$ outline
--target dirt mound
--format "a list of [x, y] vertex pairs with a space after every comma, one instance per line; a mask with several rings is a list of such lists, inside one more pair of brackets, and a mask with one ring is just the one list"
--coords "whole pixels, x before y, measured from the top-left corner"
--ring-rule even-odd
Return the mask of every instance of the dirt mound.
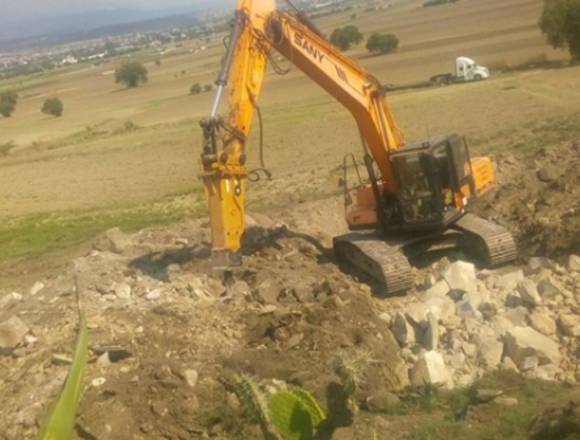
[[521, 256], [546, 256], [555, 257], [570, 253], [578, 253], [580, 249], [580, 143], [576, 142], [545, 150], [530, 158], [517, 158], [507, 155], [498, 159], [498, 188], [493, 195], [484, 198], [474, 210], [480, 215], [508, 226], [516, 238]]
[[[90, 326], [90, 359], [77, 429], [81, 438], [164, 438], [183, 439], [215, 437], [220, 438], [258, 438], [255, 428], [223, 383], [234, 372], [299, 384], [312, 391], [324, 402], [336, 380], [330, 363], [342, 351], [365, 350], [373, 360], [365, 383], [356, 396], [362, 401], [375, 392], [404, 388], [408, 383], [408, 372], [398, 353], [398, 346], [386, 323], [378, 317], [369, 289], [340, 272], [333, 262], [330, 250], [313, 236], [295, 233], [284, 227], [264, 228], [255, 224], [249, 235], [252, 252], [239, 272], [223, 279], [207, 269], [207, 229], [201, 221], [162, 230], [149, 230], [131, 237], [113, 229], [98, 239], [91, 254], [76, 260], [69, 270], [34, 287], [30, 292], [7, 296], [0, 309], [0, 322], [17, 315], [28, 328], [28, 335], [0, 357], [0, 387], [3, 397], [3, 416], [0, 422], [0, 439], [32, 439], [47, 409], [56, 395], [68, 369], [67, 359], [73, 346], [77, 316], [74, 293], [77, 289]], [[182, 237], [196, 237], [193, 242]]]

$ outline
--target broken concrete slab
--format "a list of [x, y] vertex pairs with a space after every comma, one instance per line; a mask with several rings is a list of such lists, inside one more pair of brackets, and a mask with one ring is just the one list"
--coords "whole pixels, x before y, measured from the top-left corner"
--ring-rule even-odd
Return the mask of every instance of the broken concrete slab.
[[427, 316], [428, 323], [423, 342], [424, 347], [428, 350], [437, 350], [439, 344], [440, 332], [438, 321], [437, 317], [433, 313], [429, 312]]
[[395, 338], [399, 343], [401, 347], [406, 347], [415, 345], [416, 339], [415, 330], [412, 325], [410, 325], [406, 318], [403, 314], [399, 312], [395, 317], [393, 323], [392, 331]]
[[449, 372], [446, 366], [442, 355], [436, 351], [428, 351], [423, 353], [411, 371], [411, 383], [414, 385], [419, 386], [428, 384], [441, 385], [452, 387], [452, 380]]
[[552, 270], [554, 267], [554, 263], [549, 258], [545, 257], [532, 257], [528, 262], [527, 269], [526, 267], [526, 272], [530, 274], [536, 274], [544, 270]]
[[535, 307], [541, 304], [542, 299], [539, 293], [536, 285], [531, 279], [526, 279], [519, 283], [517, 289], [523, 302], [528, 306]]
[[568, 314], [564, 314], [559, 316], [558, 321], [558, 327], [563, 335], [570, 337], [580, 337], [580, 316], [576, 315]]
[[444, 297], [450, 290], [449, 284], [445, 280], [441, 280], [435, 284], [425, 291], [424, 295], [426, 300], [433, 298], [440, 297]]
[[497, 289], [504, 291], [514, 290], [520, 282], [524, 281], [524, 274], [523, 270], [515, 270], [517, 271], [510, 272], [502, 275], [496, 279], [494, 284]]
[[477, 279], [474, 265], [470, 263], [462, 261], [458, 261], [451, 264], [444, 273], [443, 277], [449, 286], [451, 290], [457, 290], [465, 292], [469, 292], [476, 291], [477, 287]]
[[497, 337], [485, 335], [486, 336], [480, 336], [476, 338], [478, 350], [479, 359], [487, 368], [494, 369], [498, 368], [501, 362], [504, 349], [504, 343], [497, 338]]
[[504, 315], [505, 319], [511, 322], [513, 326], [526, 327], [528, 324], [529, 311], [523, 306], [512, 308], [506, 311]]
[[559, 283], [551, 277], [547, 278], [542, 280], [538, 283], [537, 287], [538, 291], [542, 298], [549, 299], [553, 299], [562, 293], [562, 288]]
[[505, 338], [505, 352], [516, 364], [521, 370], [524, 365], [525, 359], [531, 356], [537, 356], [539, 361], [539, 365], [552, 364], [558, 365], [562, 357], [557, 343], [551, 339], [543, 335], [530, 327], [516, 327], [507, 331]]
[[534, 312], [529, 316], [529, 320], [532, 327], [539, 332], [547, 336], [551, 336], [555, 335], [557, 328], [555, 320], [546, 312]]

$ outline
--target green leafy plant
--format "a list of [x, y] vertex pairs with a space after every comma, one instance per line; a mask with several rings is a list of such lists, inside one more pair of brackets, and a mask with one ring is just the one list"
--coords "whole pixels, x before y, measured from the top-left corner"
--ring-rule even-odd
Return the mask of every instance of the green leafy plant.
[[115, 77], [116, 83], [123, 83], [129, 88], [135, 88], [139, 86], [139, 85], [148, 81], [148, 72], [145, 66], [139, 62], [135, 61], [133, 62], [128, 62], [119, 67], [115, 72]]
[[320, 424], [325, 420], [326, 416], [319, 404], [311, 394], [305, 390], [296, 388], [280, 391], [271, 396], [268, 403], [269, 414], [273, 425], [283, 440], [308, 440], [314, 438]]
[[83, 380], [86, 368], [88, 351], [88, 331], [85, 317], [81, 313], [79, 334], [72, 365], [63, 389], [59, 398], [54, 405], [38, 437], [39, 440], [68, 440], [72, 438], [78, 405], [80, 400]]
[[389, 53], [397, 49], [399, 45], [399, 40], [397, 36], [393, 34], [387, 34], [373, 33], [368, 39], [366, 47], [369, 52], [373, 53], [384, 54]]
[[338, 47], [340, 50], [344, 51], [350, 49], [354, 45], [361, 43], [364, 37], [357, 27], [352, 25], [349, 25], [342, 28], [338, 28], [333, 31], [331, 35], [330, 40], [334, 46]]
[[18, 100], [18, 93], [11, 91], [7, 91], [0, 94], [0, 114], [6, 118], [9, 118], [13, 113], [16, 107]]
[[263, 386], [254, 379], [247, 376], [240, 376], [235, 378], [235, 382], [231, 387], [238, 397], [246, 411], [260, 426], [265, 440], [311, 440], [315, 438], [318, 428], [326, 418], [325, 413], [314, 396], [304, 389], [292, 387], [283, 387], [274, 391], [266, 391]]
[[539, 24], [549, 43], [555, 48], [568, 48], [568, 49], [573, 60], [580, 60], [580, 0], [545, 0], [543, 12]]
[[42, 113], [53, 116], [58, 117], [62, 116], [64, 108], [62, 101], [57, 97], [54, 97], [46, 99], [41, 110]]

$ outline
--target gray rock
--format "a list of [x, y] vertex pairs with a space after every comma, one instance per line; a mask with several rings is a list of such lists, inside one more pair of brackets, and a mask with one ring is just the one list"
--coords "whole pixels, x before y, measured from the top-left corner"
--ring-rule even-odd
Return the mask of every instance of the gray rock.
[[380, 319], [389, 326], [391, 325], [392, 321], [391, 315], [388, 313], [384, 312], [379, 315], [379, 317]]
[[251, 290], [249, 286], [246, 282], [242, 280], [238, 280], [232, 285], [227, 289], [229, 294], [235, 297], [241, 297], [249, 295]]
[[530, 323], [533, 328], [539, 332], [547, 336], [551, 336], [555, 335], [557, 328], [555, 320], [551, 318], [549, 314], [542, 312], [534, 312], [529, 316]]
[[570, 255], [568, 261], [567, 267], [569, 271], [576, 272], [580, 272], [580, 256], [574, 255]]
[[468, 299], [460, 301], [456, 305], [456, 312], [459, 317], [463, 319], [472, 318], [479, 319], [483, 319], [483, 315], [481, 313], [478, 309], [477, 305], [472, 302]]
[[505, 291], [513, 290], [517, 287], [520, 282], [524, 281], [524, 274], [523, 270], [518, 270], [505, 274], [497, 278], [494, 283], [496, 288]]
[[524, 358], [521, 365], [520, 364], [520, 369], [523, 373], [524, 372], [537, 369], [539, 365], [539, 358], [536, 356], [529, 356]]
[[448, 284], [445, 280], [441, 280], [429, 288], [425, 293], [425, 298], [428, 299], [436, 297], [444, 297], [450, 290], [450, 288]]
[[495, 337], [493, 336], [481, 336], [477, 338], [477, 345], [479, 357], [483, 364], [488, 368], [495, 369], [500, 365], [502, 358], [504, 348], [504, 344]]
[[494, 316], [496, 316], [498, 312], [497, 310], [497, 306], [491, 302], [485, 302], [481, 304], [480, 303], [479, 310], [485, 320], [487, 321], [491, 320]]
[[506, 311], [504, 318], [511, 322], [513, 326], [524, 327], [528, 325], [529, 311], [524, 307], [520, 306], [520, 307], [513, 308]]
[[189, 387], [194, 389], [197, 384], [199, 379], [199, 375], [197, 371], [193, 369], [187, 369], [180, 373], [180, 375], [187, 385]]
[[511, 308], [516, 308], [521, 306], [525, 303], [524, 302], [520, 295], [516, 292], [517, 293], [512, 293], [507, 295], [505, 303], [506, 307]]
[[542, 298], [553, 299], [562, 293], [562, 289], [560, 285], [555, 280], [551, 278], [544, 279], [539, 282], [537, 287], [538, 291]]
[[6, 295], [0, 298], [0, 311], [7, 309], [17, 303], [21, 301], [22, 301], [23, 297], [22, 295], [16, 292], [12, 292], [12, 293]]
[[517, 366], [513, 360], [508, 356], [506, 356], [502, 361], [500, 367], [501, 370], [519, 372], [519, 370]]
[[542, 166], [537, 172], [537, 176], [540, 181], [545, 183], [549, 183], [553, 182], [557, 180], [561, 177], [562, 173], [561, 169], [553, 165], [548, 165], [546, 166]]
[[150, 301], [155, 301], [161, 298], [161, 295], [162, 293], [160, 289], [155, 289], [150, 291], [146, 294], [145, 298]]
[[451, 264], [444, 273], [443, 276], [451, 290], [457, 290], [467, 292], [471, 292], [476, 290], [477, 286], [476, 281], [477, 283], [475, 268], [473, 264], [462, 261], [458, 261]]
[[508, 319], [503, 315], [498, 314], [491, 319], [490, 324], [491, 326], [498, 335], [504, 336], [507, 332], [509, 330], [513, 328], [514, 324]]
[[563, 335], [571, 337], [580, 337], [580, 316], [568, 314], [563, 314], [558, 319], [558, 327]]
[[519, 293], [521, 298], [525, 304], [530, 306], [535, 307], [541, 304], [542, 300], [536, 285], [531, 279], [527, 279], [521, 282], [520, 282], [517, 289]]
[[33, 296], [37, 295], [41, 291], [45, 288], [45, 284], [41, 282], [36, 282], [32, 287], [30, 290], [30, 295]]
[[24, 339], [24, 338], [29, 331], [29, 329], [25, 323], [17, 317], [13, 316], [7, 320], [0, 323], [0, 350], [11, 350], [17, 347]]
[[392, 331], [396, 339], [399, 343], [401, 347], [413, 346], [416, 341], [416, 337], [414, 328], [410, 325], [405, 317], [402, 313], [397, 313], [394, 319]]
[[120, 299], [124, 299], [126, 300], [131, 299], [132, 293], [132, 291], [131, 286], [126, 283], [122, 282], [120, 283], [115, 283], [112, 287], [112, 289], [116, 296]]
[[456, 305], [449, 297], [445, 296], [443, 297], [434, 297], [426, 301], [425, 305], [428, 311], [428, 313], [432, 313], [438, 321], [446, 321], [450, 318], [455, 315], [456, 311]]
[[279, 287], [269, 280], [266, 280], [258, 286], [258, 287], [255, 291], [256, 298], [260, 303], [268, 305], [273, 305], [278, 304], [278, 298], [280, 295], [280, 291]]
[[406, 307], [405, 313], [410, 322], [420, 327], [425, 328], [427, 324], [427, 314], [429, 310], [424, 303], [415, 303], [410, 305]]
[[429, 351], [423, 353], [411, 371], [411, 383], [414, 385], [419, 386], [427, 384], [444, 385], [451, 387], [452, 385], [452, 380], [449, 372], [446, 366], [442, 355], [435, 351]]
[[543, 270], [551, 270], [554, 268], [554, 264], [549, 258], [543, 257], [532, 257], [528, 262], [526, 270], [527, 273], [534, 274], [541, 272]]
[[560, 353], [558, 344], [549, 338], [529, 327], [515, 327], [507, 332], [505, 336], [505, 352], [516, 364], [521, 369], [526, 358], [532, 356], [537, 356], [540, 366], [551, 363], [557, 365], [560, 363], [562, 357]]
[[398, 406], [401, 402], [399, 397], [392, 393], [384, 391], [378, 391], [372, 393], [365, 401], [365, 405], [367, 410], [372, 413], [385, 413], [394, 407]]
[[440, 332], [438, 320], [433, 313], [429, 312], [427, 316], [428, 323], [424, 338], [424, 346], [428, 351], [437, 350], [439, 344]]
[[93, 243], [93, 248], [98, 251], [103, 252], [111, 252], [117, 254], [123, 254], [131, 245], [131, 241], [129, 236], [121, 231], [119, 228], [113, 228], [98, 236]]

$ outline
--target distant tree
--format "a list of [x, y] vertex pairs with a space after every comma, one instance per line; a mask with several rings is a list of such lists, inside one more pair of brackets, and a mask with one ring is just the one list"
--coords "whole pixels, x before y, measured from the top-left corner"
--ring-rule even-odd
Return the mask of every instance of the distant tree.
[[157, 59], [155, 62], [156, 66], [159, 67], [160, 67], [162, 63], [160, 59]]
[[128, 88], [134, 88], [139, 86], [139, 85], [148, 81], [148, 71], [142, 63], [134, 61], [136, 62], [129, 62], [124, 64], [116, 70], [115, 74], [115, 78], [117, 83], [122, 83], [126, 84]]
[[206, 92], [211, 92], [213, 89], [213, 85], [211, 84], [207, 84], [203, 86], [203, 91]]
[[364, 37], [357, 27], [352, 25], [347, 26], [342, 28], [338, 28], [333, 31], [330, 38], [331, 43], [340, 49], [344, 51], [350, 49], [354, 45], [356, 45], [362, 42]]
[[110, 41], [106, 41], [103, 47], [106, 53], [110, 56], [115, 55], [119, 46], [117, 43]]
[[383, 54], [391, 52], [398, 48], [399, 44], [399, 39], [393, 34], [385, 34], [373, 33], [369, 38], [367, 42], [366, 48], [372, 53], [378, 53]]
[[580, 60], [580, 0], [544, 0], [544, 9], [539, 24], [542, 31], [546, 36], [549, 43], [555, 48], [568, 48], [568, 49], [573, 60]]
[[202, 93], [203, 89], [201, 85], [202, 84], [196, 83], [192, 85], [190, 89], [190, 94], [193, 95], [197, 95], [201, 93]]
[[64, 108], [62, 101], [57, 97], [53, 97], [45, 100], [42, 109], [41, 108], [42, 113], [58, 117], [62, 116]]
[[357, 18], [357, 14], [355, 13], [351, 15], [350, 18], [351, 20], [355, 20]]
[[12, 115], [16, 107], [18, 100], [18, 93], [11, 91], [7, 91], [0, 94], [0, 113], [3, 117], [8, 118]]

